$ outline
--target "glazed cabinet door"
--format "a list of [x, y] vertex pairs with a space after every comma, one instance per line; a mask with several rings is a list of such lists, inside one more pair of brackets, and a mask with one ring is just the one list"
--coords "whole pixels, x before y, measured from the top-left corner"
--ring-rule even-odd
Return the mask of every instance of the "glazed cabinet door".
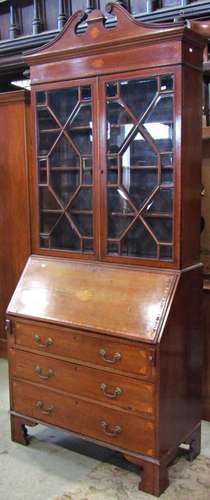
[[36, 126], [36, 176], [34, 190], [38, 209], [34, 215], [35, 253], [90, 259], [106, 260], [116, 262], [173, 267], [178, 260], [179, 224], [179, 193], [177, 181], [181, 154], [178, 137], [180, 126], [177, 110], [181, 104], [180, 91], [178, 98], [176, 71], [173, 67], [159, 70], [158, 74], [151, 70], [74, 81], [70, 83], [49, 85], [34, 91], [34, 103]]
[[101, 79], [101, 100], [104, 104], [103, 114], [104, 120], [104, 138], [101, 161], [103, 166], [103, 172], [101, 184], [104, 199], [103, 208], [103, 218], [105, 222], [103, 232], [103, 259], [116, 261], [153, 264], [162, 262], [171, 264], [174, 259], [175, 219], [175, 203], [174, 199], [175, 173], [175, 75], [167, 70], [163, 73], [156, 75], [143, 72], [133, 76], [133, 74], [108, 77]]
[[55, 254], [87, 258], [95, 258], [97, 252], [96, 235], [94, 186], [95, 182], [95, 162], [96, 152], [94, 80], [76, 81], [55, 86], [50, 85], [34, 90], [34, 105], [36, 129], [36, 170], [35, 187], [37, 212], [34, 220], [35, 250], [39, 253]]

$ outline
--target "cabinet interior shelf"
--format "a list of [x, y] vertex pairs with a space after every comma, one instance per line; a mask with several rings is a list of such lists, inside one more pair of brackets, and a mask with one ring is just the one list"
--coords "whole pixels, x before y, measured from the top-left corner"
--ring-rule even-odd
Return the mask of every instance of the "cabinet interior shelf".
[[[67, 132], [70, 131], [79, 131], [88, 130], [92, 131], [92, 127], [83, 125], [81, 126], [77, 126], [73, 127], [69, 126], [69, 128]], [[40, 130], [40, 133], [52, 133], [59, 132], [60, 134], [60, 128], [57, 128], [53, 129], [44, 129]]]
[[[71, 206], [68, 210], [69, 214], [77, 214], [92, 215], [93, 213], [93, 211], [92, 210], [78, 209], [71, 209]], [[60, 215], [65, 213], [67, 211], [63, 209], [43, 209], [40, 211], [44, 214], [60, 214]]]
[[[158, 170], [158, 166], [157, 165], [151, 166], [153, 165], [133, 165], [129, 166], [122, 166], [123, 171], [124, 170], [126, 169], [129, 170], [147, 170]], [[162, 166], [161, 169], [164, 170], [173, 170], [173, 166], [171, 165], [167, 166]], [[110, 166], [109, 168], [108, 166], [108, 170], [113, 170], [115, 171], [119, 168], [116, 166]]]
[[[71, 167], [67, 167], [61, 166], [63, 167], [50, 167], [50, 171], [58, 171], [62, 172], [63, 170], [63, 172], [68, 171], [78, 171], [78, 172], [80, 171], [80, 167], [73, 166]], [[91, 171], [92, 169], [92, 167], [83, 167], [83, 170], [87, 171]], [[41, 166], [40, 171], [46, 171], [47, 167], [42, 167]]]
[[[157, 213], [150, 212], [152, 213], [146, 213], [142, 214], [144, 218], [163, 218], [172, 219], [173, 215], [171, 213], [167, 213], [155, 212]], [[111, 216], [116, 217], [132, 217], [132, 218], [136, 216], [136, 213], [132, 212], [126, 212], [128, 213], [122, 212], [111, 212]]]

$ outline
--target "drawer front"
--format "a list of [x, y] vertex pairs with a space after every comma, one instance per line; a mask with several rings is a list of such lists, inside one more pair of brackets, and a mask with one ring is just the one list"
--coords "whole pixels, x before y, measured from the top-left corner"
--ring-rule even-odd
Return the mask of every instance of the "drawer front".
[[67, 358], [101, 366], [112, 369], [135, 374], [150, 379], [154, 378], [154, 374], [153, 359], [154, 351], [138, 344], [119, 342], [114, 340], [110, 337], [73, 330], [61, 328], [50, 328], [45, 326], [27, 323], [16, 322], [15, 327], [15, 341], [17, 345], [34, 349], [41, 352], [58, 355]]
[[10, 350], [11, 368], [12, 377], [22, 379], [48, 386], [53, 389], [63, 390], [63, 391], [99, 401], [103, 403], [110, 403], [116, 406], [151, 417], [155, 414], [155, 388], [154, 384], [130, 378], [105, 371], [74, 364], [69, 362], [59, 361], [52, 357], [42, 356], [21, 351]]
[[26, 382], [13, 381], [12, 385], [14, 409], [17, 413], [28, 416], [43, 422], [48, 423], [73, 432], [77, 432], [85, 436], [105, 442], [124, 449], [145, 454], [151, 456], [155, 456], [155, 422], [141, 418], [135, 415], [130, 415], [115, 409], [100, 406], [95, 403], [88, 402], [80, 400], [74, 397], [59, 395], [50, 389], [38, 387]]

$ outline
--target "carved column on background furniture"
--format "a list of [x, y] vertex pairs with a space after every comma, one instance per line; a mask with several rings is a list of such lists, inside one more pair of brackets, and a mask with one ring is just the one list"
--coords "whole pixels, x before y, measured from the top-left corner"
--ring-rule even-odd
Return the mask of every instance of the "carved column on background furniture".
[[86, 0], [86, 6], [85, 11], [88, 13], [92, 11], [95, 7], [94, 2], [94, 0]]
[[59, 0], [59, 11], [57, 21], [58, 29], [61, 30], [62, 30], [67, 20], [65, 5], [65, 0]]
[[183, 7], [189, 4], [190, 2], [190, 0], [181, 0], [181, 6]]
[[39, 4], [39, 0], [34, 0], [33, 2], [34, 10], [33, 23], [32, 21], [33, 29], [33, 35], [35, 35], [39, 33], [41, 28], [41, 22], [40, 13]]
[[130, 13], [131, 11], [131, 6], [132, 0], [123, 0], [116, 2], [122, 5], [122, 6], [126, 8], [126, 11], [127, 9]]
[[146, 12], [149, 13], [154, 11], [155, 10], [154, 6], [155, 8], [155, 1], [153, 0], [147, 0], [146, 7]]
[[10, 35], [10, 39], [14, 39], [18, 35], [20, 30], [19, 29], [19, 25], [18, 20], [16, 7], [12, 4], [10, 6], [10, 24], [9, 29]]

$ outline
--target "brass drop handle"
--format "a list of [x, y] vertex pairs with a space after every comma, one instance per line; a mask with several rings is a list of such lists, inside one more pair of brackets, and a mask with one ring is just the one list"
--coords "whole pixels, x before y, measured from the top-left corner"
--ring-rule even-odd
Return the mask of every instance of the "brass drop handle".
[[116, 387], [113, 392], [113, 393], [108, 392], [107, 389], [107, 385], [104, 383], [102, 383], [100, 387], [105, 396], [111, 399], [117, 399], [122, 393], [122, 389], [120, 387]]
[[107, 423], [105, 421], [101, 421], [101, 427], [104, 433], [105, 434], [110, 437], [115, 437], [121, 433], [122, 431], [122, 427], [117, 425], [115, 426], [111, 426]]
[[118, 352], [113, 354], [112, 358], [108, 357], [107, 352], [105, 349], [100, 349], [99, 353], [101, 357], [102, 357], [105, 362], [112, 364], [114, 364], [121, 360], [122, 356], [122, 354]]
[[39, 347], [43, 348], [44, 349], [54, 344], [53, 343], [53, 342], [52, 338], [48, 337], [46, 340], [45, 344], [42, 344], [41, 341], [41, 337], [39, 335], [35, 334], [34, 337], [35, 342], [39, 345]]
[[38, 375], [40, 379], [44, 380], [48, 380], [49, 379], [53, 376], [54, 376], [54, 371], [51, 369], [48, 370], [47, 375], [43, 375], [42, 370], [42, 368], [41, 367], [37, 365], [34, 370], [37, 375]]
[[43, 415], [51, 415], [55, 410], [54, 406], [52, 405], [51, 405], [46, 409], [44, 409], [44, 403], [41, 401], [37, 401], [36, 403], [36, 407], [40, 410]]

